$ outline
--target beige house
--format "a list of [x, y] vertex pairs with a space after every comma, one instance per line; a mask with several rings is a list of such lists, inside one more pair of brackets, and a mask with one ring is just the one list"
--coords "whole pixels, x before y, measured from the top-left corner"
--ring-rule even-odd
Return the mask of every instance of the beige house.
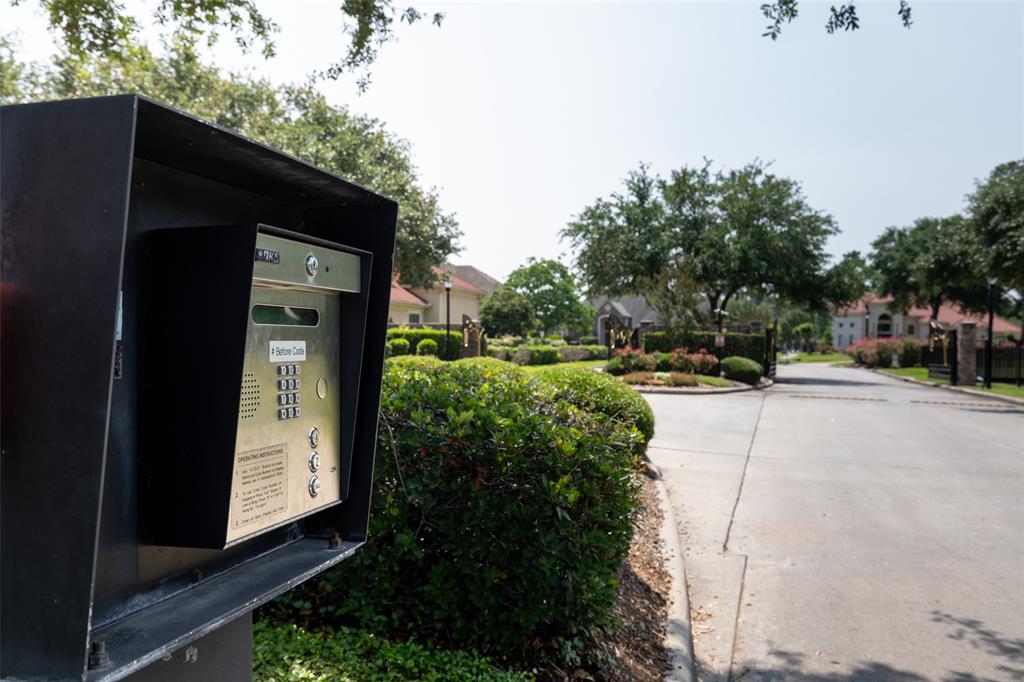
[[[435, 286], [428, 289], [406, 287], [397, 283], [392, 284], [389, 314], [389, 324], [400, 325], [418, 325], [443, 326], [447, 320], [447, 304], [448, 298], [443, 282], [449, 273], [438, 267], [434, 269], [439, 281]], [[475, 320], [479, 319], [480, 302], [485, 294], [484, 289], [464, 279], [453, 272], [450, 274], [452, 285], [450, 296], [450, 321], [453, 326], [461, 325], [464, 314]]]

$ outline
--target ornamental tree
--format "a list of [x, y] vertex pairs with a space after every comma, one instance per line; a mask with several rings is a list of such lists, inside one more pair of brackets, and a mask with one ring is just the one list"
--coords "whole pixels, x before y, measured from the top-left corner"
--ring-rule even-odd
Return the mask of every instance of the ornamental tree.
[[490, 337], [509, 335], [516, 336], [524, 336], [535, 327], [536, 321], [534, 310], [530, 301], [526, 296], [506, 287], [502, 287], [483, 298], [480, 308], [480, 322]]
[[770, 173], [766, 164], [755, 161], [739, 169], [712, 171], [709, 164], [673, 171], [668, 179], [651, 176], [646, 165], [627, 175], [624, 191], [586, 207], [561, 233], [572, 244], [578, 268], [590, 294], [617, 295], [642, 294], [652, 306], [666, 295], [664, 283], [678, 280], [667, 275], [684, 266], [696, 289], [702, 294], [721, 329], [728, 303], [741, 292], [753, 295], [769, 295], [817, 308], [825, 307], [830, 289], [825, 240], [838, 232], [832, 217], [809, 206], [797, 181]]
[[516, 269], [507, 278], [505, 287], [526, 297], [533, 307], [541, 330], [545, 333], [560, 328], [578, 329], [586, 318], [585, 305], [581, 302], [576, 282], [568, 268], [560, 262], [550, 259], [538, 260], [530, 257], [527, 264]]
[[985, 181], [977, 183], [976, 190], [968, 198], [969, 231], [982, 250], [987, 273], [995, 276], [1004, 287], [1015, 289], [1024, 296], [1024, 158], [1002, 164], [996, 167]]

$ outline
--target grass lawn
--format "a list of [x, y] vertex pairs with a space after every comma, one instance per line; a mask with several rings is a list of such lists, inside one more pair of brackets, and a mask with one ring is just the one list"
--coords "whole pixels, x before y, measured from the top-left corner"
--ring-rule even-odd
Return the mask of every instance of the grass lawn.
[[596, 369], [604, 367], [607, 363], [607, 360], [588, 360], [590, 361], [565, 362], [547, 365], [531, 365], [523, 366], [523, 369], [531, 373], [541, 372], [548, 369], [569, 367], [578, 368]]
[[[1015, 384], [1001, 383], [993, 383], [991, 390], [983, 388], [983, 386], [979, 385], [963, 388], [970, 388], [981, 393], [990, 393], [1013, 397], [1024, 398], [1024, 388], [1019, 388]], [[902, 368], [884, 369], [885, 372], [895, 375], [908, 377], [936, 384], [947, 384], [946, 380], [932, 379], [928, 379], [928, 372], [927, 368], [919, 367], [912, 367], [908, 368]]]
[[732, 388], [735, 384], [731, 381], [726, 379], [705, 375], [697, 375], [698, 384], [719, 388]]
[[850, 356], [844, 353], [836, 352], [823, 354], [819, 353], [798, 353], [787, 361], [791, 362], [818, 363], [832, 363], [843, 362], [847, 363], [851, 362]]

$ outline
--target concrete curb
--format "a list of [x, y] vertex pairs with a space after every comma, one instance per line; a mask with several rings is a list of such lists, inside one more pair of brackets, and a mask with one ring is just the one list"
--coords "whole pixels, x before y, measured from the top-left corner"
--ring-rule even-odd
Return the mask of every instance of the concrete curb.
[[630, 385], [630, 387], [640, 393], [647, 393], [693, 395], [726, 394], [745, 392], [769, 388], [775, 384], [771, 379], [762, 379], [762, 383], [755, 386], [745, 385], [740, 385], [728, 388], [695, 389], [691, 388], [660, 386]]
[[971, 396], [987, 398], [1020, 406], [1024, 406], [1024, 399], [1010, 396], [999, 395], [957, 386], [952, 386], [941, 384], [937, 384], [910, 377], [895, 375], [876, 368], [864, 368], [877, 374], [894, 379], [927, 387], [936, 388]]
[[688, 593], [682, 547], [679, 540], [678, 528], [665, 485], [661, 480], [656, 480], [655, 484], [663, 516], [660, 534], [664, 549], [667, 556], [666, 567], [672, 579], [664, 644], [668, 658], [669, 668], [665, 675], [666, 682], [695, 682], [696, 676]]

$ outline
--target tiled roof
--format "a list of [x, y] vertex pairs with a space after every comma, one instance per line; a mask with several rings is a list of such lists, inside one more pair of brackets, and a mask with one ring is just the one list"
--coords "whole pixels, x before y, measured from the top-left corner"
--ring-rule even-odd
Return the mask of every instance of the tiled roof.
[[431, 289], [443, 288], [443, 282], [446, 275], [450, 274], [452, 281], [452, 288], [477, 294], [482, 295], [486, 293], [484, 289], [460, 277], [453, 272], [450, 273], [441, 267], [436, 266], [432, 269], [438, 277], [438, 283]]
[[391, 303], [399, 303], [411, 305], [428, 306], [427, 302], [408, 289], [396, 282], [392, 282], [390, 296]]
[[[939, 310], [938, 320], [943, 326], [952, 327], [963, 321], [974, 322], [980, 327], [987, 328], [988, 319], [987, 315], [981, 314], [966, 313], [949, 303], [943, 303]], [[837, 315], [865, 315], [867, 304], [890, 304], [894, 298], [887, 296], [881, 297], [874, 294], [869, 294], [846, 309], [837, 311]], [[993, 333], [1014, 333], [1019, 331], [1019, 327], [1004, 318], [996, 315], [993, 320]], [[931, 310], [926, 308], [912, 307], [903, 313], [909, 317], [915, 317], [924, 322], [931, 320]]]

